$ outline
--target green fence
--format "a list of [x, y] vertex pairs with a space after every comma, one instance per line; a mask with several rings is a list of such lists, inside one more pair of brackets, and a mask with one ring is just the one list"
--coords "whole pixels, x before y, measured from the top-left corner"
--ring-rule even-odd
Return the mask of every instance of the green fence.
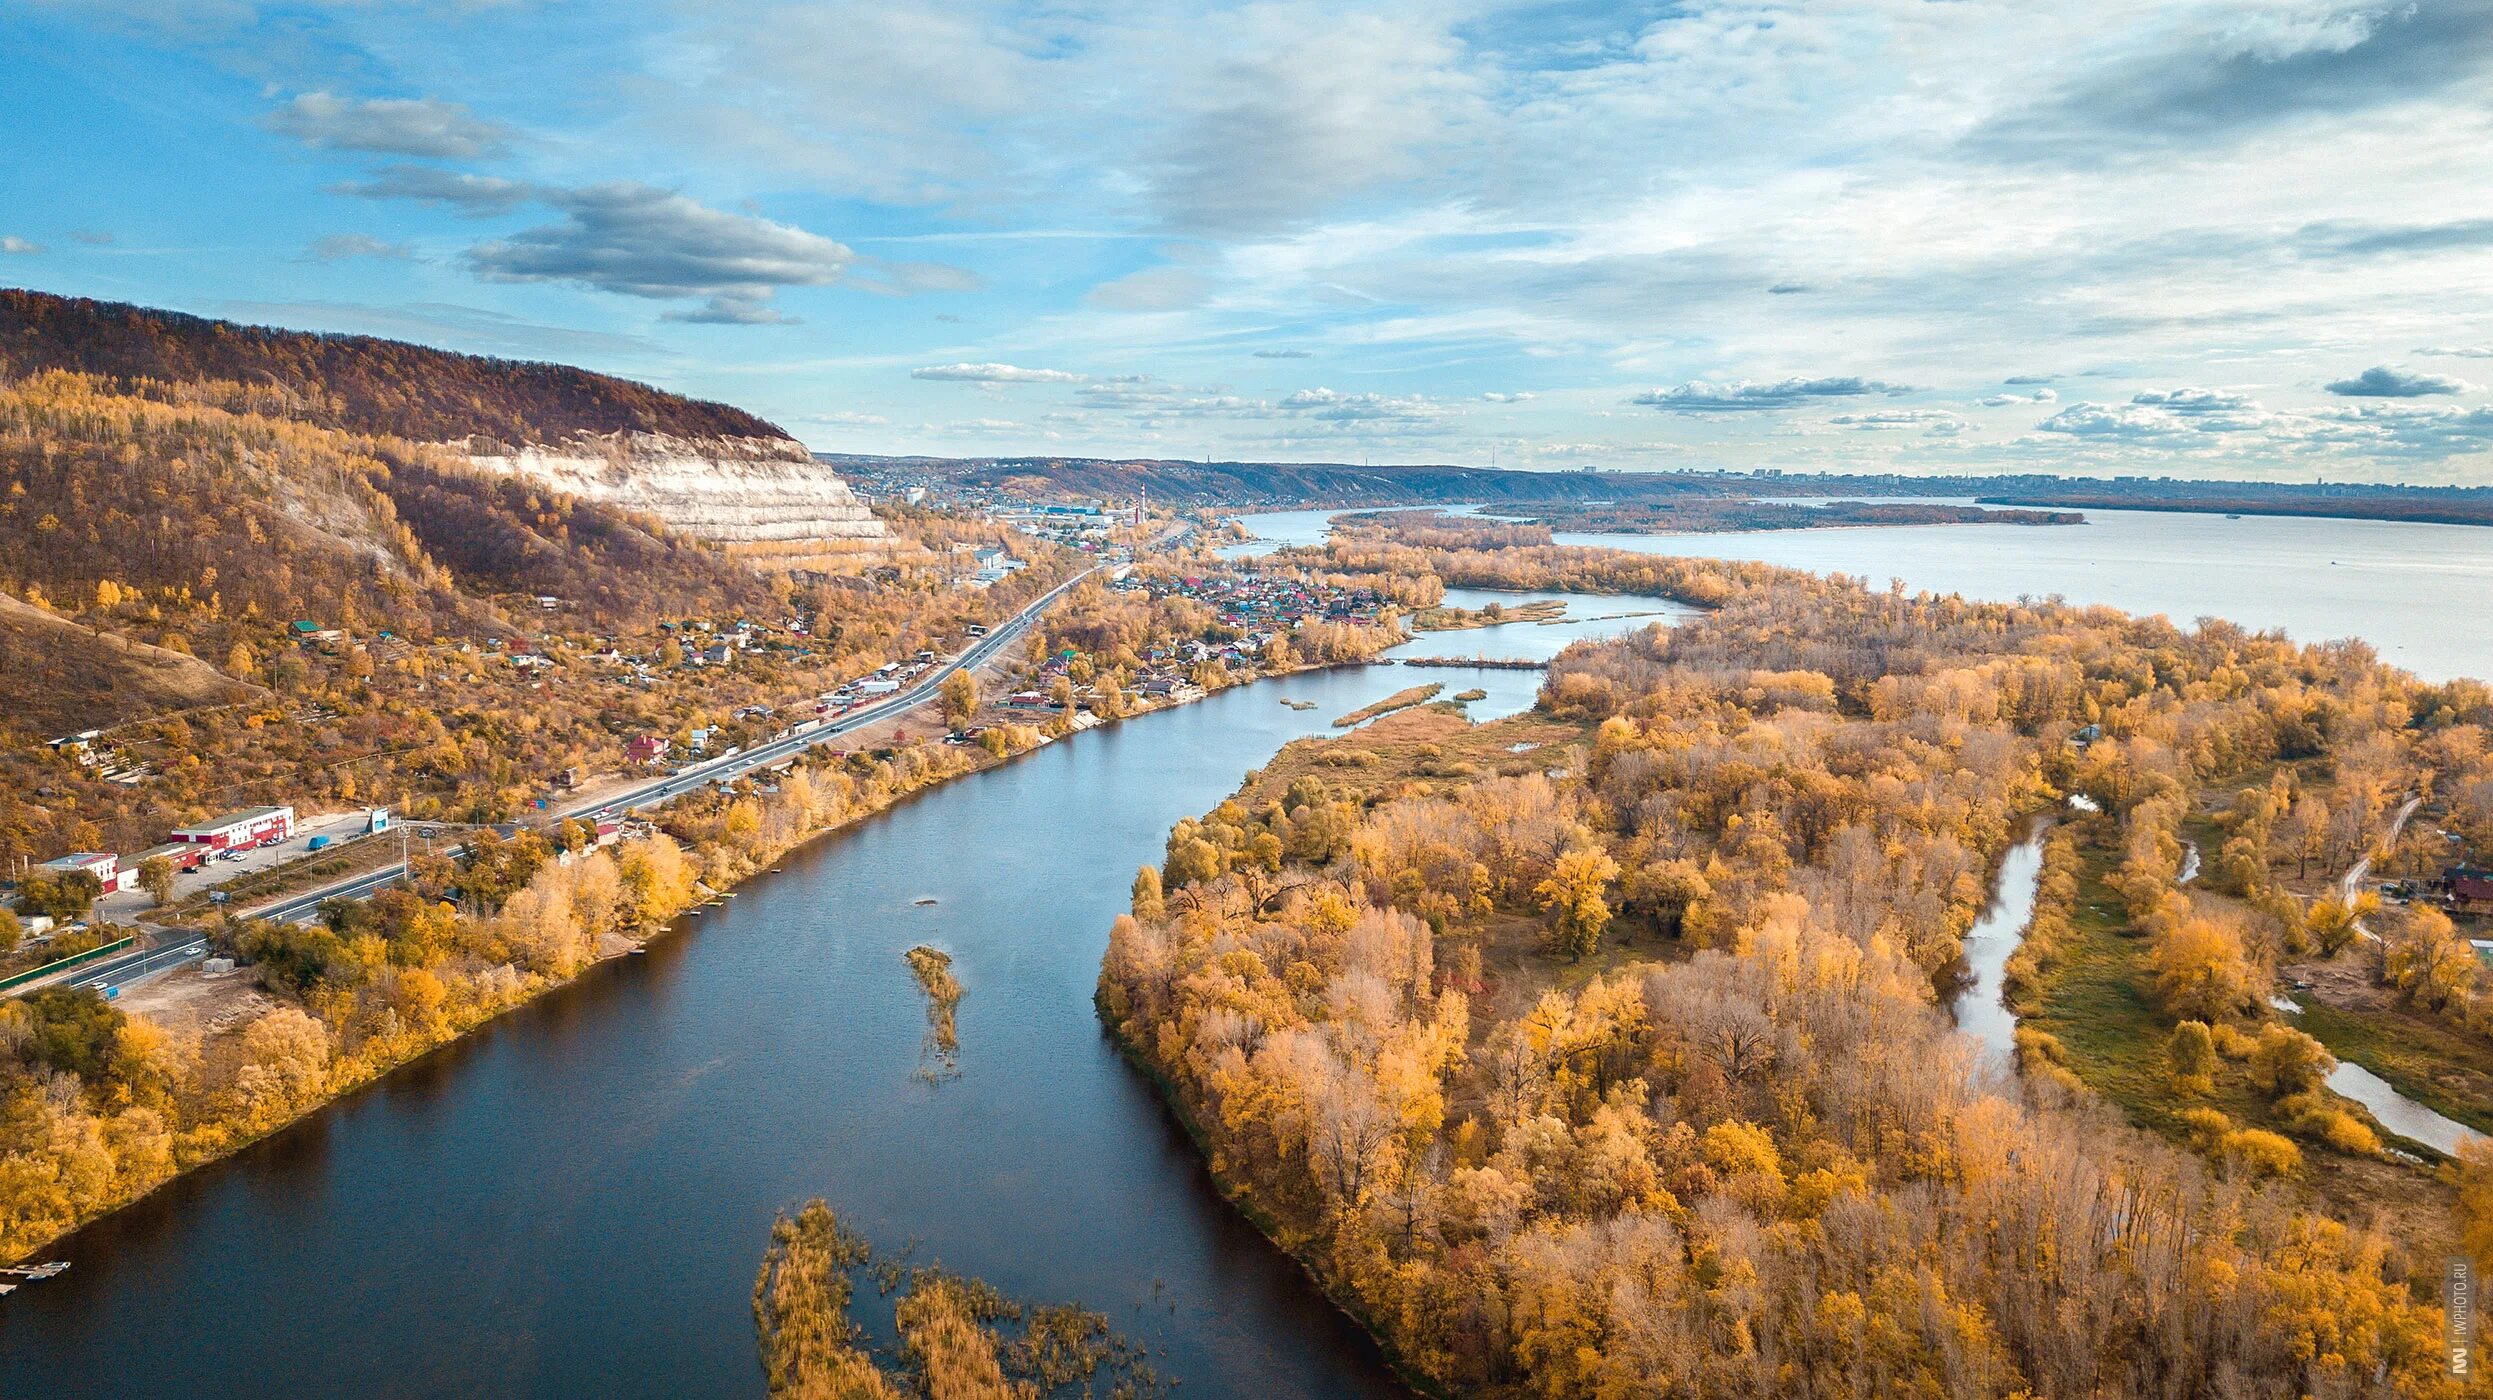
[[0, 980], [0, 991], [5, 991], [128, 947], [134, 941], [133, 937], [125, 936], [118, 939], [19, 974]]

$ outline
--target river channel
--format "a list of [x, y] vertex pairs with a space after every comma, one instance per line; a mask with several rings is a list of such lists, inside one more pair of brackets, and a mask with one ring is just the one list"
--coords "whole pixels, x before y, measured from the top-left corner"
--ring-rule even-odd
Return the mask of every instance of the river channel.
[[[1403, 1396], [1368, 1339], [1222, 1199], [1153, 1086], [1105, 1040], [1089, 1003], [1107, 933], [1137, 865], [1158, 860], [1171, 824], [1212, 807], [1289, 739], [1329, 731], [1332, 718], [1422, 679], [1490, 692], [1470, 707], [1483, 719], [1529, 707], [1540, 673], [1368, 666], [1269, 681], [1075, 736], [814, 843], [639, 957], [620, 959], [231, 1159], [202, 1169], [45, 1252], [73, 1269], [0, 1302], [0, 1396], [757, 1397], [749, 1292], [773, 1213], [820, 1194], [875, 1243], [974, 1274], [1028, 1301], [1083, 1301], [1159, 1352], [1157, 1368], [1194, 1397]], [[959, 1079], [934, 1085], [918, 1077], [924, 1008], [901, 953], [921, 941], [949, 950], [961, 983]], [[1404, 648], [1425, 655], [1551, 656], [1569, 639], [1646, 625], [1642, 618], [1424, 635]], [[1685, 609], [1661, 600], [1576, 599], [1579, 616]]]

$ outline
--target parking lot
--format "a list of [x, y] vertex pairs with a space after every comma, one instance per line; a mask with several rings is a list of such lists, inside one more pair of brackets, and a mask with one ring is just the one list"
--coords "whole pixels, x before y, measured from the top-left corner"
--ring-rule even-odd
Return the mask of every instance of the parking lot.
[[[312, 838], [327, 836], [331, 848], [363, 833], [367, 818], [364, 810], [299, 818], [297, 834], [283, 842], [210, 859], [198, 870], [176, 876], [174, 898], [178, 900], [248, 873], [259, 871], [307, 856]], [[134, 888], [98, 900], [96, 916], [107, 921], [125, 923], [138, 921], [155, 903], [145, 891]]]

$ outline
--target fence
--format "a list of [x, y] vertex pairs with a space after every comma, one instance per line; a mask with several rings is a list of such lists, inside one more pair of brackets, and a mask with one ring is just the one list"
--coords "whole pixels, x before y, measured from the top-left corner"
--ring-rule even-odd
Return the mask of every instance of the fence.
[[131, 937], [126, 936], [80, 953], [74, 954], [28, 971], [0, 980], [1, 992], [73, 967], [127, 947], [135, 940]]

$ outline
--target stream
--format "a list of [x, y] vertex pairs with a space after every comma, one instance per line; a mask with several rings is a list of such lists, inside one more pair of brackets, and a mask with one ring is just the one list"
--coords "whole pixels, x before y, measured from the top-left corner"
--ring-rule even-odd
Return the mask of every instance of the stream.
[[2039, 828], [2007, 851], [1989, 900], [1962, 943], [1967, 979], [1951, 999], [1950, 1011], [1959, 1030], [1975, 1038], [1982, 1048], [1985, 1062], [2004, 1074], [2014, 1073], [2016, 1018], [2002, 1002], [2004, 966], [2020, 945], [2032, 920], [2042, 867], [2046, 829]]

